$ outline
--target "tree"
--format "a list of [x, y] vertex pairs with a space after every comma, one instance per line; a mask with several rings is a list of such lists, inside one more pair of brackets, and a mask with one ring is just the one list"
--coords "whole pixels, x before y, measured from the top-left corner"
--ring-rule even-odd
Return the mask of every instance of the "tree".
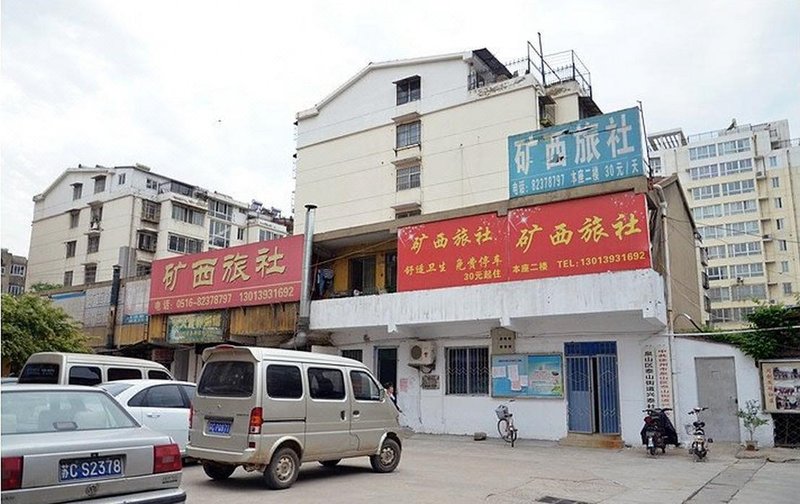
[[53, 306], [50, 300], [34, 294], [25, 294], [18, 296], [2, 294], [2, 358], [8, 361], [13, 372], [18, 372], [31, 354], [44, 351], [89, 352], [85, 337], [81, 332], [79, 326], [63, 309]]
[[57, 289], [64, 287], [60, 284], [56, 284], [44, 282], [38, 282], [30, 286], [29, 291], [35, 293], [42, 292]]
[[712, 339], [732, 344], [738, 347], [744, 353], [757, 361], [763, 359], [800, 356], [800, 330], [794, 327], [800, 324], [800, 310], [796, 307], [787, 307], [781, 304], [761, 304], [748, 317], [751, 327], [755, 331], [730, 334], [713, 335]]

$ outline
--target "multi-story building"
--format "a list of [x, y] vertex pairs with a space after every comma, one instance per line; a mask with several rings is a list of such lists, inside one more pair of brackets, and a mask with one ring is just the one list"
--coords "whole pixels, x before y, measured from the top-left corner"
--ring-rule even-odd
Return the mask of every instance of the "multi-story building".
[[6, 293], [14, 295], [18, 295], [25, 292], [25, 286], [27, 271], [27, 258], [13, 254], [3, 247], [2, 252], [2, 293]]
[[702, 242], [709, 284], [710, 322], [721, 327], [739, 327], [747, 324], [746, 317], [760, 303], [774, 303], [795, 304], [800, 287], [800, 165], [800, 139], [790, 139], [788, 120], [780, 120], [762, 124], [738, 126], [733, 122], [727, 129], [686, 136], [680, 128], [653, 134], [648, 137], [651, 164], [656, 174], [677, 174], [686, 193]]
[[[418, 431], [461, 434], [495, 430], [494, 408], [505, 397], [525, 397], [514, 405], [524, 437], [551, 439], [588, 437], [616, 445], [638, 442], [642, 408], [648, 404], [671, 405], [670, 329], [684, 330], [701, 317], [701, 292], [692, 219], [676, 178], [648, 179], [642, 171], [643, 159], [621, 164], [617, 156], [642, 143], [631, 127], [639, 124], [638, 108], [602, 115], [593, 98], [587, 70], [573, 52], [524, 60], [520, 71], [500, 63], [490, 51], [484, 49], [462, 53], [370, 64], [314, 107], [298, 113], [295, 204], [296, 234], [307, 232], [303, 207], [314, 204], [314, 299], [310, 304], [308, 341], [367, 363], [382, 382], [394, 382], [406, 421]], [[644, 239], [642, 255], [597, 254], [605, 246], [621, 242], [624, 230]], [[641, 203], [639, 218], [622, 209], [630, 197]], [[573, 261], [564, 258], [568, 246], [586, 253]], [[542, 178], [527, 181], [528, 168], [546, 173]], [[617, 209], [602, 217], [602, 207], [612, 201]], [[604, 265], [639, 257], [640, 264]], [[513, 254], [530, 255], [531, 259], [515, 264]], [[738, 420], [734, 414], [725, 420], [735, 427], [738, 441]], [[579, 161], [593, 166], [571, 170]], [[598, 264], [593, 274], [581, 268]], [[693, 380], [693, 369], [680, 376]]]
[[94, 283], [112, 279], [114, 266], [119, 265], [122, 278], [149, 275], [152, 261], [160, 258], [249, 243], [286, 236], [292, 221], [282, 217], [278, 209], [264, 207], [260, 202], [245, 203], [220, 193], [208, 190], [154, 173], [148, 167], [138, 164], [133, 166], [95, 167], [80, 166], [66, 170], [42, 193], [34, 196], [34, 210], [29, 257], [28, 286], [39, 281], [68, 286]]

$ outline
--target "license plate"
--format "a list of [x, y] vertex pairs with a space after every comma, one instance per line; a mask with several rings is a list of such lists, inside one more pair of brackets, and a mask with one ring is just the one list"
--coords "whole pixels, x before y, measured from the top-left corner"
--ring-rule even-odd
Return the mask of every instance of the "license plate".
[[91, 479], [120, 477], [123, 473], [123, 461], [121, 456], [113, 457], [101, 457], [65, 460], [60, 461], [59, 481], [67, 481]]
[[230, 434], [231, 426], [231, 422], [223, 421], [208, 421], [207, 430], [208, 434], [228, 435]]

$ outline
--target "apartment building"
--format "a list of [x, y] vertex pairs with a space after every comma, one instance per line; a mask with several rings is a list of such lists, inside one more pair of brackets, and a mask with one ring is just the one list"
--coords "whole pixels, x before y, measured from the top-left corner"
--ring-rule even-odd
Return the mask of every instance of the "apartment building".
[[3, 248], [1, 253], [2, 257], [2, 293], [6, 294], [17, 295], [21, 294], [25, 292], [25, 284], [27, 272], [27, 258], [10, 253], [7, 249]]
[[[308, 233], [303, 206], [312, 205], [314, 253], [308, 343], [367, 363], [381, 382], [393, 382], [407, 422], [419, 432], [462, 434], [495, 430], [494, 406], [512, 396], [524, 399], [515, 403], [515, 417], [528, 438], [573, 440], [586, 435], [606, 447], [638, 442], [642, 407], [673, 404], [669, 329], [690, 329], [690, 321], [703, 319], [693, 220], [676, 177], [650, 179], [644, 169], [639, 111], [635, 108], [603, 114], [593, 98], [588, 69], [573, 51], [543, 56], [529, 44], [530, 57], [504, 65], [487, 49], [370, 64], [313, 107], [297, 113], [295, 234]], [[635, 252], [599, 253], [605, 247], [618, 247], [627, 240], [639, 247]], [[680, 377], [694, 381], [694, 363]], [[738, 440], [738, 419], [733, 415], [725, 420], [736, 428]]]
[[710, 322], [721, 328], [736, 328], [747, 324], [746, 316], [760, 303], [796, 304], [800, 285], [800, 236], [797, 229], [800, 224], [800, 139], [791, 139], [788, 121], [783, 120], [754, 125], [737, 126], [734, 119], [727, 129], [686, 136], [681, 128], [653, 134], [648, 137], [651, 164], [656, 174], [677, 174], [685, 191], [702, 240], [703, 254], [707, 262], [706, 272], [709, 284]]
[[161, 258], [262, 241], [288, 235], [292, 220], [282, 217], [278, 209], [266, 207], [254, 199], [251, 203], [242, 202], [223, 194], [157, 174], [144, 165], [137, 165], [109, 167], [104, 166], [68, 168], [43, 192], [35, 196], [29, 259], [28, 285], [45, 282], [67, 286], [91, 284], [112, 279], [114, 266], [119, 265], [121, 278], [149, 275], [152, 261]]

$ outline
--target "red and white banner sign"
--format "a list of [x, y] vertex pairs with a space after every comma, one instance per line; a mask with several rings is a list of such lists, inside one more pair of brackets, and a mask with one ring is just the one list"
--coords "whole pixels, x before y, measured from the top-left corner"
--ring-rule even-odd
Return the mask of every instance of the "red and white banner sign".
[[178, 256], [154, 261], [152, 267], [149, 308], [149, 315], [172, 313], [195, 312], [240, 306], [262, 305], [285, 302], [295, 302], [300, 299], [302, 266], [303, 235], [284, 238], [183, 256]]
[[506, 218], [488, 214], [405, 227], [398, 230], [398, 291], [404, 291], [594, 273], [649, 268], [651, 264], [649, 232], [645, 198], [644, 194], [618, 193], [511, 210]]

